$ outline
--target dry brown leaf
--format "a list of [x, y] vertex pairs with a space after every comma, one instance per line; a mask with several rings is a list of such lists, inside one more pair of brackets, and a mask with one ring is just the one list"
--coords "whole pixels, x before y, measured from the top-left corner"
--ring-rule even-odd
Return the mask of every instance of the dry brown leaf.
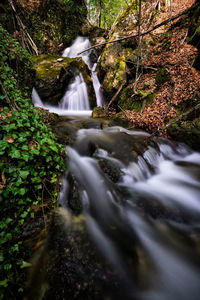
[[3, 185], [6, 185], [6, 178], [4, 173], [2, 173], [1, 176], [2, 181]]
[[13, 143], [15, 141], [11, 136], [6, 139], [5, 140], [9, 143]]

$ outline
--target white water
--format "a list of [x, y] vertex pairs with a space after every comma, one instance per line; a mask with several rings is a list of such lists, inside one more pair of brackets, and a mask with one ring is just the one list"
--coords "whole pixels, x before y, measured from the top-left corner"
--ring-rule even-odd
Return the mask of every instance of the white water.
[[[156, 300], [198, 300], [200, 291], [200, 265], [193, 262], [199, 259], [198, 246], [200, 242], [199, 238], [200, 216], [200, 154], [183, 145], [175, 145], [167, 140], [159, 138], [154, 147], [152, 143], [144, 153], [139, 155], [136, 161], [130, 160], [128, 164], [123, 162], [118, 156], [117, 149], [119, 139], [124, 140], [124, 148], [127, 143], [127, 138], [138, 143], [137, 138], [147, 137], [149, 135], [141, 132], [129, 131], [119, 127], [113, 127], [103, 130], [91, 129], [87, 130], [83, 129], [79, 130], [74, 148], [67, 147], [67, 155], [69, 159], [68, 172], [72, 173], [79, 182], [83, 200], [83, 210], [86, 217], [89, 232], [103, 254], [110, 262], [116, 271], [124, 280], [129, 288], [129, 295], [127, 299]], [[99, 162], [101, 158], [110, 162], [120, 169], [121, 175], [116, 183], [112, 182], [100, 168]], [[130, 247], [135, 247], [145, 259], [143, 263], [131, 262], [131, 255], [126, 253]], [[136, 268], [145, 284], [144, 289], [135, 283], [131, 275], [131, 268]], [[91, 158], [87, 153], [87, 145], [93, 144], [98, 146]], [[66, 193], [61, 193], [61, 203], [67, 203]], [[192, 235], [196, 236], [194, 241], [190, 241]], [[184, 241], [186, 236], [188, 240], [186, 245]], [[196, 245], [192, 246], [195, 240], [198, 241]], [[84, 149], [85, 155], [81, 154]]]
[[65, 49], [63, 53], [63, 57], [69, 57], [71, 58], [82, 57], [83, 61], [88, 65], [88, 67], [91, 71], [91, 77], [93, 81], [93, 86], [95, 91], [96, 99], [97, 106], [102, 106], [103, 102], [103, 96], [101, 90], [101, 85], [98, 78], [96, 71], [95, 72], [97, 63], [92, 63], [90, 59], [90, 55], [92, 52], [92, 50], [90, 50], [79, 55], [78, 54], [78, 53], [83, 51], [88, 48], [91, 47], [91, 44], [88, 38], [86, 37], [77, 37], [72, 46]]
[[35, 107], [39, 107], [47, 110], [50, 112], [57, 114], [61, 116], [91, 116], [92, 112], [91, 110], [70, 110], [61, 108], [46, 104], [43, 103], [37, 92], [35, 88], [33, 88], [32, 95], [32, 101]]
[[[85, 116], [89, 116], [93, 113], [90, 108], [87, 86], [81, 73], [77, 73], [79, 74], [75, 74], [74, 81], [70, 83], [63, 97], [60, 101], [58, 107], [46, 104], [43, 103], [39, 96], [37, 92], [34, 87], [32, 93], [32, 100], [35, 107], [40, 107], [48, 110], [59, 115]], [[91, 63], [90, 57], [91, 51], [87, 51], [81, 55], [77, 55], [77, 53], [82, 51], [91, 46], [89, 39], [85, 37], [77, 37], [72, 46], [65, 49], [63, 53], [63, 57], [71, 57], [69, 58], [81, 57], [88, 66], [91, 72], [91, 77], [93, 81], [93, 85], [96, 97], [97, 106], [102, 106], [103, 100], [103, 96], [101, 90], [101, 86], [96, 72], [95, 71], [96, 67], [96, 63]]]
[[86, 83], [85, 83], [82, 75], [81, 73], [77, 75], [76, 74], [74, 82], [70, 84], [65, 94], [61, 100], [59, 106], [60, 110], [61, 109], [72, 111], [80, 111], [89, 110], [90, 108], [88, 95]]

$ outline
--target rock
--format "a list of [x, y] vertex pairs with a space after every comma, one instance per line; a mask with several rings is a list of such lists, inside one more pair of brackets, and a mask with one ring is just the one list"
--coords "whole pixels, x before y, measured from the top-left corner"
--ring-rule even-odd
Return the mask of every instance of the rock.
[[[49, 300], [54, 299], [102, 299], [102, 290], [105, 299], [110, 299], [111, 294], [113, 299], [121, 299], [123, 290], [124, 297], [123, 285], [117, 275], [115, 270], [108, 261], [100, 255], [98, 250], [95, 246], [88, 234], [86, 220], [82, 214], [77, 216], [71, 215], [69, 211], [64, 209], [59, 209], [52, 214], [52, 220], [50, 228], [48, 232], [48, 236], [43, 246], [33, 259], [33, 265], [32, 270], [29, 274], [29, 279], [26, 294], [26, 299], [32, 300], [39, 299]], [[127, 295], [124, 296], [128, 299]]]
[[101, 107], [95, 107], [92, 113], [92, 117], [95, 118], [104, 118], [108, 117], [108, 112]]
[[123, 112], [119, 112], [121, 113], [116, 113], [116, 114], [112, 116], [112, 119], [113, 123], [118, 125], [119, 126], [127, 127], [130, 125], [130, 121], [127, 118]]
[[196, 118], [192, 121], [182, 121], [184, 122], [174, 124], [168, 128], [168, 132], [171, 137], [175, 140], [181, 142], [182, 142], [188, 145], [195, 150], [200, 151], [200, 117]]
[[[133, 69], [137, 59], [137, 42], [133, 39], [129, 39], [131, 40], [122, 41], [118, 43], [108, 44], [104, 47], [98, 66], [99, 76], [105, 91], [105, 97], [109, 100], [112, 98], [121, 85], [123, 83], [127, 81], [128, 77], [127, 71], [131, 68], [132, 75], [133, 77], [135, 72]], [[135, 11], [135, 1], [132, 2], [125, 10], [117, 20], [115, 25], [112, 29], [109, 36], [109, 41], [114, 40], [124, 35], [126, 35], [125, 30], [133, 29], [136, 25], [136, 21], [134, 13]], [[126, 64], [128, 60], [130, 63]], [[129, 76], [130, 78], [130, 71]]]

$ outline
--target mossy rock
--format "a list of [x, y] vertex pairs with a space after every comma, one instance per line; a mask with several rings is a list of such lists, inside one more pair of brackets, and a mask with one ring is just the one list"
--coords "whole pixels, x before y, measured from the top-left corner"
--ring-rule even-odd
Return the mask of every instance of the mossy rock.
[[[131, 40], [126, 40], [119, 43], [109, 44], [106, 45], [103, 51], [99, 62], [98, 67], [99, 76], [103, 86], [105, 92], [104, 94], [108, 100], [112, 98], [121, 85], [123, 83], [127, 81], [127, 61], [135, 63], [137, 58], [137, 53], [136, 55], [137, 47], [137, 42], [133, 39], [129, 39]], [[136, 25], [135, 10], [136, 6], [136, 2], [135, 0], [130, 3], [119, 17], [113, 27], [109, 37], [109, 41], [115, 40], [121, 36], [124, 36], [124, 31], [126, 30], [133, 29]]]
[[113, 117], [112, 115], [112, 119], [113, 125], [116, 125], [126, 127], [130, 126], [130, 122], [126, 116], [123, 112], [118, 112], [120, 113], [116, 113]]
[[132, 0], [125, 9], [119, 17], [114, 28], [114, 31], [121, 31], [125, 28], [127, 30], [133, 29], [136, 25], [137, 27], [137, 20], [136, 16], [137, 12], [137, 2], [136, 0]]
[[95, 118], [104, 118], [108, 117], [108, 112], [101, 107], [95, 107], [92, 113], [92, 117]]
[[181, 142], [182, 142], [188, 145], [195, 150], [200, 151], [200, 118], [197, 118], [192, 121], [185, 121], [179, 124], [174, 124], [168, 128], [168, 132], [171, 137], [175, 140]]
[[[60, 72], [62, 68], [68, 69], [74, 61], [74, 59], [66, 57], [61, 57], [57, 55], [52, 55], [42, 54], [44, 55], [34, 56], [32, 57], [32, 61], [35, 69], [37, 78], [40, 79], [54, 78], [60, 75]], [[81, 65], [81, 60], [80, 63]]]
[[145, 100], [145, 106], [147, 107], [152, 104], [154, 99], [156, 95], [156, 91], [152, 92], [148, 92], [146, 93], [142, 91], [139, 91], [139, 94], [134, 94], [133, 87], [132, 83], [122, 90], [119, 97], [118, 105], [120, 109], [129, 110], [133, 110], [133, 109], [137, 112], [141, 112], [142, 107]]

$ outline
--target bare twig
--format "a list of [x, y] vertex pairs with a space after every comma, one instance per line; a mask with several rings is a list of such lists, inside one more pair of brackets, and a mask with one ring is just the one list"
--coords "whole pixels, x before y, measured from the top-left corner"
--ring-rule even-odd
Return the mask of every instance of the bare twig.
[[[199, 5], [199, 3], [195, 3], [193, 6], [182, 12], [160, 23], [153, 27], [153, 28], [141, 33], [141, 36], [143, 36], [150, 33], [160, 27], [167, 24], [168, 23], [186, 14], [192, 10]], [[125, 40], [132, 38], [134, 38], [138, 37], [138, 34], [134, 34], [134, 35], [127, 36], [120, 38], [116, 39], [112, 41], [105, 42], [94, 45], [84, 50], [76, 54], [79, 55], [92, 49], [95, 48], [108, 44], [119, 42]]]
[[178, 122], [184, 117], [188, 115], [192, 112], [198, 109], [200, 109], [200, 103], [198, 104], [192, 108], [191, 108], [184, 113], [183, 113], [170, 122], [165, 126], [164, 127], [160, 127], [157, 132], [152, 133], [150, 137], [154, 136], [158, 134], [158, 132], [165, 130], [170, 127], [174, 124]]
[[[37, 56], [38, 54], [38, 52], [37, 47], [31, 37], [26, 29], [24, 24], [23, 23], [21, 19], [18, 15], [15, 7], [12, 0], [8, 0], [11, 7], [14, 13], [19, 26], [22, 31], [26, 37], [27, 40], [29, 45], [35, 53]], [[25, 41], [23, 41], [24, 45], [25, 47]]]
[[123, 82], [120, 86], [116, 93], [112, 98], [110, 102], [108, 104], [106, 108], [107, 110], [109, 108], [112, 103], [113, 103], [121, 91], [124, 86], [125, 86], [126, 82]]

